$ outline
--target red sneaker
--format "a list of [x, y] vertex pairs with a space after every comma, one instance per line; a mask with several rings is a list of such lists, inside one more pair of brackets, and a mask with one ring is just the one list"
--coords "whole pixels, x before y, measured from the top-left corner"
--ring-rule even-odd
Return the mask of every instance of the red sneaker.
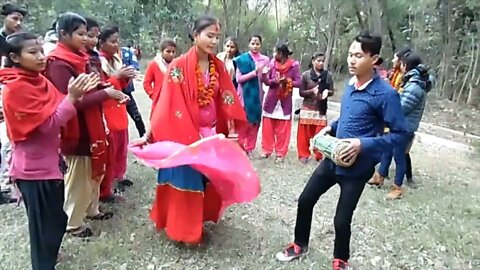
[[353, 268], [350, 268], [348, 262], [340, 259], [334, 259], [332, 263], [332, 269], [335, 270], [350, 270]]

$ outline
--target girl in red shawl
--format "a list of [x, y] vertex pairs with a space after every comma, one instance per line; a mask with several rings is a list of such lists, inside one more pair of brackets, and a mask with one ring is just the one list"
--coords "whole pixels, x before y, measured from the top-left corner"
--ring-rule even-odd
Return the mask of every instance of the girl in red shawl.
[[[107, 124], [112, 139], [110, 147], [112, 147], [112, 155], [111, 166], [113, 166], [113, 179], [117, 182], [119, 189], [124, 189], [125, 186], [131, 186], [133, 183], [125, 177], [127, 167], [128, 139], [128, 121], [126, 104], [127, 98], [120, 103], [115, 100], [111, 99], [104, 102], [103, 108]], [[117, 27], [103, 29], [99, 37], [101, 68], [104, 76], [113, 87], [121, 93], [128, 85], [135, 76], [136, 72], [134, 68], [130, 66], [124, 66], [120, 57], [117, 53], [119, 49], [119, 36]]]
[[[222, 133], [226, 135], [233, 134], [235, 129], [242, 128], [246, 123], [246, 117], [237, 95], [231, 79], [223, 63], [213, 54], [219, 40], [220, 26], [217, 19], [206, 15], [195, 21], [192, 35], [195, 45], [185, 54], [174, 60], [169, 66], [159, 99], [151, 119], [151, 130], [144, 138], [133, 143], [133, 145], [141, 145], [147, 142], [164, 141], [171, 141], [185, 145], [189, 145], [203, 138]], [[189, 244], [197, 244], [201, 242], [203, 231], [203, 221], [209, 221], [218, 222], [221, 214], [222, 202], [218, 191], [205, 176], [188, 165], [165, 169], [160, 169], [158, 173], [156, 198], [150, 216], [158, 229], [165, 229], [168, 237], [172, 240]]]
[[[86, 51], [90, 58], [89, 61], [93, 71], [100, 76], [101, 80], [107, 85], [111, 84], [111, 85], [115, 86], [120, 90], [123, 84], [113, 76], [109, 78], [102, 70], [102, 65], [100, 55], [96, 50], [98, 43], [98, 38], [100, 34], [100, 28], [98, 23], [92, 18], [85, 18], [87, 23], [87, 41], [85, 46]], [[108, 160], [105, 175], [100, 186], [100, 201], [107, 203], [115, 203], [124, 201], [124, 198], [117, 194], [113, 194], [113, 186], [115, 171], [114, 165], [115, 159], [114, 148], [114, 139], [113, 137], [115, 132], [109, 131], [107, 135], [108, 145]], [[110, 99], [104, 102], [104, 106], [115, 106], [117, 105], [125, 107], [115, 99]], [[123, 95], [126, 101], [129, 97], [121, 92], [122, 91], [116, 91], [119, 96]], [[112, 111], [105, 109], [105, 110], [112, 114]], [[108, 121], [110, 117], [106, 117]]]
[[43, 54], [43, 50], [35, 35], [24, 33], [18, 33], [9, 36], [6, 40], [8, 57], [5, 69], [0, 70], [0, 83], [5, 84], [2, 90], [5, 120], [8, 127], [8, 135], [13, 145], [12, 161], [10, 174], [21, 192], [26, 207], [28, 220], [31, 250], [31, 261], [33, 270], [54, 270], [57, 261], [57, 257], [67, 224], [67, 216], [63, 210], [64, 196], [63, 172], [59, 165], [61, 158], [58, 152], [60, 145], [60, 129], [71, 119], [75, 117], [76, 111], [74, 104], [85, 92], [95, 87], [98, 81], [95, 77], [84, 74], [80, 74], [75, 80], [68, 82], [66, 96], [61, 94], [41, 73], [46, 65], [46, 59]]
[[[108, 88], [101, 90], [93, 90], [76, 103], [77, 115], [67, 125], [62, 134], [62, 152], [65, 156], [68, 169], [65, 175], [65, 201], [64, 208], [68, 216], [67, 232], [77, 237], [88, 237], [93, 236], [93, 230], [83, 222], [85, 217], [94, 220], [107, 220], [114, 214], [100, 212], [98, 208], [100, 184], [105, 174], [107, 159], [107, 135], [103, 119], [102, 104], [108, 97], [123, 100], [123, 95], [118, 95], [118, 91]], [[86, 19], [75, 13], [65, 13], [58, 19], [57, 26], [59, 41], [56, 48], [49, 55], [45, 75], [61, 93], [67, 94], [68, 81], [82, 73], [90, 73], [91, 69], [88, 62], [89, 56], [84, 52], [87, 39]]]
[[146, 92], [152, 101], [151, 115], [153, 112], [156, 104], [160, 95], [161, 88], [169, 65], [173, 60], [176, 52], [176, 44], [174, 40], [170, 39], [163, 39], [160, 44], [160, 51], [155, 57], [149, 64], [145, 72], [145, 75], [143, 83], [144, 88]]

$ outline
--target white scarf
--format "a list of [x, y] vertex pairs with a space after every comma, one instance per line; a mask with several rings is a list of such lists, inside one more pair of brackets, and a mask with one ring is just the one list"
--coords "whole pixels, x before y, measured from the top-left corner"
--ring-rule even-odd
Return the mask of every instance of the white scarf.
[[168, 68], [168, 64], [159, 52], [154, 58], [155, 63], [157, 64], [159, 68], [162, 73], [166, 73]]
[[102, 69], [109, 77], [117, 73], [123, 66], [122, 60], [118, 54], [114, 54], [112, 58], [114, 62], [110, 63], [105, 57], [101, 56], [100, 59], [101, 61]]

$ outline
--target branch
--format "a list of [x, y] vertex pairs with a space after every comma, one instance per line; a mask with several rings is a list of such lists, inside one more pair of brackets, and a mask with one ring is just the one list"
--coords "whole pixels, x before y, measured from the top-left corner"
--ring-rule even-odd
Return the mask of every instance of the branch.
[[365, 22], [364, 22], [360, 13], [360, 8], [358, 4], [358, 2], [354, 2], [353, 6], [355, 11], [355, 14], [359, 23], [361, 28], [364, 29], [365, 29]]
[[267, 8], [269, 4], [269, 2], [266, 2], [258, 13], [258, 15], [253, 18], [250, 22], [245, 25], [245, 32], [244, 30], [245, 34], [249, 28], [250, 27], [256, 22], [259, 17], [263, 15]]

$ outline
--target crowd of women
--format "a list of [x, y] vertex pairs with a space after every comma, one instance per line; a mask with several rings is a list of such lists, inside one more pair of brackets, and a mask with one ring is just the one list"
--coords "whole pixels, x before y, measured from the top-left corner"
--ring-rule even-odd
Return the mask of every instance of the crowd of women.
[[[333, 270], [349, 269], [351, 222], [354, 210], [366, 184], [383, 185], [393, 155], [396, 163], [396, 177], [388, 198], [398, 198], [403, 194], [402, 184], [406, 173], [408, 183], [413, 183], [409, 150], [422, 115], [427, 93], [431, 86], [428, 72], [418, 55], [410, 50], [399, 51], [394, 58], [394, 70], [385, 78], [379, 69], [381, 38], [367, 32], [359, 34], [352, 42], [347, 60], [352, 77], [345, 85], [339, 121], [327, 123], [327, 99], [334, 94], [333, 76], [324, 68], [325, 55], [317, 52], [312, 56], [309, 69], [301, 74], [299, 62], [294, 60], [287, 43], [277, 43], [272, 60], [262, 53], [262, 36], [253, 34], [249, 39], [248, 52], [240, 54], [237, 39], [229, 37], [224, 44], [224, 52], [214, 55], [222, 31], [217, 18], [205, 15], [196, 20], [191, 34], [193, 45], [189, 51], [176, 58], [176, 42], [170, 38], [161, 41], [158, 54], [147, 67], [143, 85], [152, 102], [150, 125], [143, 136], [129, 143], [128, 132], [127, 103], [133, 97], [124, 93], [137, 75], [136, 70], [122, 62], [117, 27], [101, 27], [95, 20], [72, 13], [62, 14], [55, 23], [56, 44], [46, 56], [37, 36], [21, 30], [21, 23], [27, 12], [23, 7], [5, 3], [2, 7], [4, 26], [0, 40], [4, 63], [0, 72], [3, 106], [2, 149], [12, 145], [11, 157], [7, 165], [6, 152], [2, 151], [2, 164], [20, 192], [27, 211], [30, 237], [32, 266], [34, 270], [53, 270], [60, 257], [59, 252], [65, 232], [79, 238], [93, 237], [95, 233], [86, 220], [109, 220], [114, 213], [102, 210], [99, 202], [116, 203], [125, 200], [116, 192], [134, 184], [126, 178], [128, 148], [148, 165], [158, 168], [156, 194], [150, 216], [158, 229], [164, 230], [170, 239], [190, 245], [200, 244], [204, 236], [203, 225], [205, 221], [218, 222], [228, 204], [252, 201], [260, 191], [258, 177], [249, 159], [253, 158], [259, 131], [262, 127], [261, 158], [267, 159], [274, 156], [277, 163], [283, 163], [288, 153], [294, 111], [292, 98], [293, 88], [299, 88], [303, 101], [299, 114], [297, 138], [297, 157], [301, 163], [308, 163], [312, 157], [320, 162], [300, 196], [295, 231], [295, 241], [276, 256], [279, 261], [289, 261], [307, 254], [313, 208], [320, 196], [337, 183], [341, 189], [334, 222], [336, 231]], [[340, 168], [319, 152], [310, 150], [310, 139], [327, 133], [350, 143], [341, 156], [358, 159], [351, 168]], [[374, 173], [375, 167], [381, 160], [380, 170]]]

